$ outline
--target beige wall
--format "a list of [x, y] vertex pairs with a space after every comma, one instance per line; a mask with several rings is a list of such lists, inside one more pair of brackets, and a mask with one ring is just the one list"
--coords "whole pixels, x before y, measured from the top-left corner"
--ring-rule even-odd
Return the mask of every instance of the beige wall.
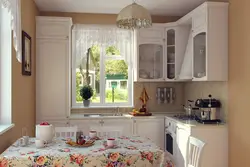
[[[72, 13], [54, 12], [41, 12], [40, 14], [43, 16], [53, 16], [68, 17], [72, 17], [74, 24], [115, 24], [117, 15], [113, 14], [97, 14], [79, 13]], [[170, 16], [172, 17], [164, 16], [152, 16], [152, 19], [154, 23], [164, 23], [169, 22], [176, 21], [179, 17]]]
[[250, 11], [249, 9], [250, 5], [250, 0], [230, 0], [229, 15], [229, 117], [228, 115], [229, 123], [229, 161], [230, 167], [245, 166], [245, 167], [249, 166], [250, 162], [250, 135], [249, 131], [250, 125], [250, 113], [249, 109], [250, 99], [249, 93], [250, 95], [250, 32], [249, 34], [250, 26], [250, 19], [249, 21]]
[[33, 0], [21, 0], [22, 14], [22, 29], [28, 33], [31, 37], [33, 41], [32, 42], [32, 76], [22, 76], [21, 71], [21, 63], [19, 63], [15, 57], [15, 51], [13, 48], [12, 67], [12, 120], [15, 125], [15, 127], [6, 133], [0, 136], [0, 153], [3, 151], [19, 137], [22, 135], [22, 127], [26, 127], [29, 135], [34, 136], [35, 118], [35, 16], [38, 15], [38, 11], [35, 5]]

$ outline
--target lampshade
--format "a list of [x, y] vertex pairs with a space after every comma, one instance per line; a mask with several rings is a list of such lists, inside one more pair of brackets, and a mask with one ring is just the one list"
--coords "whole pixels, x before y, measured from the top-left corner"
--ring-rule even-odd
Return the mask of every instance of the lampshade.
[[152, 26], [152, 21], [150, 13], [142, 6], [134, 2], [130, 5], [122, 9], [118, 15], [116, 22], [117, 26], [117, 27], [127, 29], [134, 29], [147, 28]]

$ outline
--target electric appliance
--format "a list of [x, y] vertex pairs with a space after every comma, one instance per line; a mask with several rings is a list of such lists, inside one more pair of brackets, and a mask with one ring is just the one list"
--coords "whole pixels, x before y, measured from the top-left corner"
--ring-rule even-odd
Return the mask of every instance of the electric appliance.
[[200, 115], [198, 115], [196, 120], [201, 123], [219, 123], [221, 122], [219, 114], [219, 110], [221, 106], [221, 104], [219, 100], [212, 98], [212, 95], [207, 96], [210, 98], [206, 99], [197, 99], [195, 103], [195, 106], [199, 108], [200, 112]]
[[168, 157], [174, 162], [176, 162], [177, 158], [177, 154], [176, 149], [177, 151], [176, 134], [176, 122], [172, 120], [166, 118], [165, 121], [165, 127], [164, 144], [164, 150]]

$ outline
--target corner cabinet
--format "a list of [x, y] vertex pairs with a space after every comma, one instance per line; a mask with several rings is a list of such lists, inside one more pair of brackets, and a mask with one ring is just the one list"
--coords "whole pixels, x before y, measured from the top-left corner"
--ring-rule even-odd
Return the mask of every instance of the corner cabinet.
[[191, 28], [190, 26], [179, 26], [169, 23], [171, 24], [167, 24], [161, 25], [156, 24], [151, 28], [146, 29], [142, 29], [137, 32], [137, 37], [136, 41], [137, 43], [136, 48], [137, 46], [136, 67], [136, 75], [135, 81], [144, 81], [148, 82], [149, 81], [153, 82], [162, 81], [176, 81], [180, 72], [181, 66], [183, 59], [185, 51], [185, 46], [188, 40], [189, 33]]
[[166, 66], [165, 71], [166, 77], [165, 75], [166, 81], [178, 81], [182, 64], [184, 57], [186, 46], [188, 41], [189, 33], [191, 29], [191, 27], [189, 26], [181, 26], [177, 25], [173, 27], [169, 26], [168, 25], [165, 32], [166, 42], [165, 44], [166, 48], [166, 57], [165, 66]]
[[44, 17], [36, 17], [37, 24], [36, 47], [36, 118], [37, 122], [40, 121], [66, 120], [68, 116], [70, 109], [70, 96], [69, 92], [70, 88], [70, 49], [70, 38], [72, 22], [70, 18]]

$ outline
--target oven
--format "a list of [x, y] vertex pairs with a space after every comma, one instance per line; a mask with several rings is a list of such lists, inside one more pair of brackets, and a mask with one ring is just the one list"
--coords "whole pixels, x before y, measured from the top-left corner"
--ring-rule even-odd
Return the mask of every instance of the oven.
[[174, 162], [177, 158], [177, 155], [176, 150], [177, 152], [176, 146], [177, 148], [176, 137], [176, 125], [175, 121], [174, 121], [170, 119], [166, 118], [165, 121], [165, 132], [164, 139], [165, 137], [164, 148], [166, 153]]

